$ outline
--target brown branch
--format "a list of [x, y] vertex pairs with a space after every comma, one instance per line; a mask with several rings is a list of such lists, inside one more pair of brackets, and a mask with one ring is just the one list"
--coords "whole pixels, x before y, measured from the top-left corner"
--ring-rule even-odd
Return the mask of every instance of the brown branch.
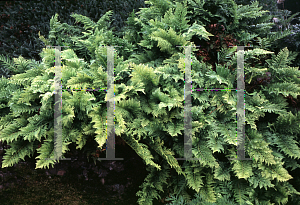
[[223, 104], [222, 105], [218, 107], [209, 114], [209, 115], [217, 109], [220, 108]]

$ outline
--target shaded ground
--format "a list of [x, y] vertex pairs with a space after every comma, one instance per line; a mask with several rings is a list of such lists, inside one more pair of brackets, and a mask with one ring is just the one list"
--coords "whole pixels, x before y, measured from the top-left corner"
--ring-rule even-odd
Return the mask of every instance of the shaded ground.
[[[137, 204], [138, 197], [135, 195], [147, 174], [144, 163], [128, 145], [116, 145], [116, 158], [124, 158], [124, 161], [97, 161], [95, 166], [93, 160], [87, 160], [86, 154], [84, 155], [81, 150], [76, 150], [74, 145], [70, 148], [70, 152], [66, 157], [72, 158], [72, 161], [60, 161], [54, 168], [46, 169], [39, 169], [35, 170], [35, 162], [34, 158], [25, 157], [25, 162], [21, 162], [13, 167], [0, 169], [0, 197], [2, 205], [11, 204], [96, 204], [100, 205], [111, 204]], [[99, 157], [106, 157], [104, 151]], [[2, 167], [2, 156], [0, 156], [0, 162]], [[158, 201], [153, 204], [161, 204]]]

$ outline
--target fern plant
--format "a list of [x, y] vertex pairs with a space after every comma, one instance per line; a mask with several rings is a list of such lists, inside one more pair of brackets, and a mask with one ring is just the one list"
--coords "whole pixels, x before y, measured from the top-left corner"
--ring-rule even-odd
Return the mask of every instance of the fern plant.
[[[300, 94], [299, 69], [288, 66], [295, 56], [290, 56], [287, 48], [283, 49], [276, 55], [261, 45], [245, 52], [245, 84], [249, 85], [253, 79], [260, 77], [267, 72], [271, 73], [270, 82], [250, 92], [246, 88], [245, 97], [245, 131], [246, 137], [245, 146], [246, 152], [253, 161], [227, 160], [236, 156], [236, 104], [237, 98], [235, 92], [193, 92], [192, 99], [192, 152], [194, 157], [202, 160], [176, 161], [184, 156], [183, 144], [184, 140], [184, 102], [185, 48], [176, 46], [196, 46], [191, 40], [194, 35], [207, 40], [213, 35], [207, 31], [202, 23], [189, 23], [187, 15], [193, 4], [203, 8], [203, 2], [181, 1], [152, 1], [150, 8], [144, 8], [136, 18], [134, 12], [128, 20], [128, 26], [124, 38], [114, 37], [104, 22], [110, 13], [108, 12], [96, 23], [81, 15], [72, 14], [76, 21], [82, 21], [85, 30], [81, 36], [73, 36], [56, 39], [56, 32], [50, 32], [49, 39], [41, 37], [43, 41], [57, 40], [73, 46], [62, 51], [62, 87], [70, 89], [107, 87], [107, 49], [103, 45], [124, 45], [123, 54], [129, 58], [125, 60], [117, 48], [114, 58], [115, 80], [120, 80], [115, 85], [115, 134], [119, 136], [144, 160], [149, 173], [137, 194], [139, 197], [138, 204], [154, 204], [161, 198], [165, 198], [167, 193], [185, 203], [210, 204], [214, 203], [259, 204], [286, 203], [290, 197], [297, 197], [300, 193], [289, 183], [293, 177], [289, 171], [299, 167], [300, 150], [298, 145], [300, 129], [299, 127], [300, 117], [297, 112], [289, 107], [284, 97], [290, 95], [294, 97]], [[53, 65], [54, 49], [47, 49], [41, 53], [42, 63], [31, 63], [32, 67], [23, 73], [17, 74], [8, 79], [2, 78], [0, 89], [1, 100], [0, 139], [9, 143], [11, 147], [5, 154], [2, 167], [13, 166], [26, 156], [31, 156], [36, 150], [38, 154], [36, 168], [45, 168], [59, 161], [45, 159], [54, 157], [54, 137], [53, 120], [54, 106], [53, 81], [55, 69]], [[78, 149], [83, 149], [88, 139], [92, 138], [99, 148], [103, 148], [106, 141], [105, 125], [106, 119], [106, 103], [107, 97], [105, 92], [64, 91], [62, 95], [63, 104], [62, 111], [63, 132], [62, 137], [62, 155], [67, 153], [69, 144], [76, 143]], [[191, 53], [192, 67], [192, 80], [194, 88], [234, 88], [236, 81], [236, 70], [228, 68], [238, 61], [235, 47], [228, 51], [224, 49], [219, 57], [221, 64], [216, 64], [215, 70], [208, 64], [200, 61]], [[253, 64], [250, 59], [258, 59], [266, 55], [271, 55], [264, 66]], [[240, 6], [238, 16], [246, 16], [250, 11], [248, 6]], [[63, 27], [54, 16], [52, 22], [56, 31]], [[266, 123], [263, 118], [271, 114], [275, 117]], [[262, 42], [269, 42], [273, 37], [261, 37]], [[82, 60], [77, 56], [76, 51], [87, 57]], [[238, 29], [237, 21], [229, 28]], [[135, 35], [141, 37], [134, 40]], [[249, 16], [255, 15], [253, 11]], [[39, 143], [43, 144], [38, 148]]]
[[[133, 9], [137, 10], [141, 7], [145, 7], [144, 0], [129, 0], [125, 1], [121, 0], [97, 1], [98, 0], [80, 1], [75, 0], [69, 1], [59, 1], [46, 0], [42, 2], [36, 1], [27, 2], [25, 1], [7, 1], [4, 5], [0, 7], [0, 55], [4, 55], [10, 58], [16, 58], [21, 55], [26, 59], [34, 59], [37, 61], [41, 61], [39, 54], [46, 45], [41, 40], [40, 42], [38, 33], [44, 35], [49, 34], [49, 31], [56, 33], [56, 37], [80, 34], [83, 30], [82, 25], [69, 16], [73, 13], [80, 14], [88, 17], [94, 21], [96, 21], [108, 11], [114, 11], [112, 15], [114, 20], [111, 24], [109, 28], [112, 28], [115, 35], [120, 35], [123, 29], [125, 20]], [[56, 25], [49, 24], [49, 21], [57, 12], [61, 21], [66, 22], [63, 27], [56, 27]], [[0, 67], [0, 76], [9, 77], [13, 74], [4, 67]], [[60, 42], [51, 42], [55, 39], [49, 37], [51, 45], [61, 45]], [[53, 27], [61, 29], [58, 30], [54, 29]]]

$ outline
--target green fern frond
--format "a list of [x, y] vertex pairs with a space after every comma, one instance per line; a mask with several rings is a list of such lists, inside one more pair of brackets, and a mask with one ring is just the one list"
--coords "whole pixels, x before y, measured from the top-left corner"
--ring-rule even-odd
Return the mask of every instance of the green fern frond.
[[5, 58], [4, 55], [1, 54], [0, 57], [0, 62], [2, 62], [2, 64], [6, 69], [10, 69], [9, 70], [14, 72], [16, 67], [16, 66], [12, 60], [10, 60], [8, 56]]
[[6, 150], [6, 155], [3, 157], [2, 168], [12, 166], [15, 164], [17, 164], [20, 160], [21, 159], [24, 161], [25, 156], [28, 156], [33, 155], [34, 151], [34, 144], [35, 143], [31, 142], [21, 140], [19, 141], [15, 141], [9, 144], [12, 147]]

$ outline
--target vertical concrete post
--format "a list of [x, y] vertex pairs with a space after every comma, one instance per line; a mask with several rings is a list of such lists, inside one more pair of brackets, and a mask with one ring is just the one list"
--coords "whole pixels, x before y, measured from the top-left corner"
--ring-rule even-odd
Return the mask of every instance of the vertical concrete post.
[[[191, 67], [191, 48], [192, 46], [176, 46], [177, 47], [185, 47], [185, 78], [184, 97], [185, 101], [184, 102], [184, 158], [175, 158], [178, 160], [200, 160], [200, 158], [191, 158], [193, 157], [192, 150], [192, 115], [191, 111], [192, 105], [191, 97], [192, 91]], [[201, 47], [199, 46], [194, 46], [192, 47]]]
[[62, 160], [71, 160], [71, 158], [66, 158], [62, 159], [62, 107], [62, 89], [61, 80], [62, 76], [61, 63], [61, 47], [70, 47], [68, 46], [46, 46], [49, 47], [55, 47], [55, 76], [54, 80], [55, 88], [54, 94], [55, 92], [54, 117], [54, 158], [46, 158], [46, 160], [57, 160], [55, 161]]
[[250, 158], [245, 158], [245, 146], [244, 148], [245, 140], [245, 91], [244, 70], [244, 47], [253, 47], [251, 46], [237, 46], [237, 98], [237, 158], [229, 158], [229, 160], [237, 160], [235, 159], [242, 160], [254, 160]]

